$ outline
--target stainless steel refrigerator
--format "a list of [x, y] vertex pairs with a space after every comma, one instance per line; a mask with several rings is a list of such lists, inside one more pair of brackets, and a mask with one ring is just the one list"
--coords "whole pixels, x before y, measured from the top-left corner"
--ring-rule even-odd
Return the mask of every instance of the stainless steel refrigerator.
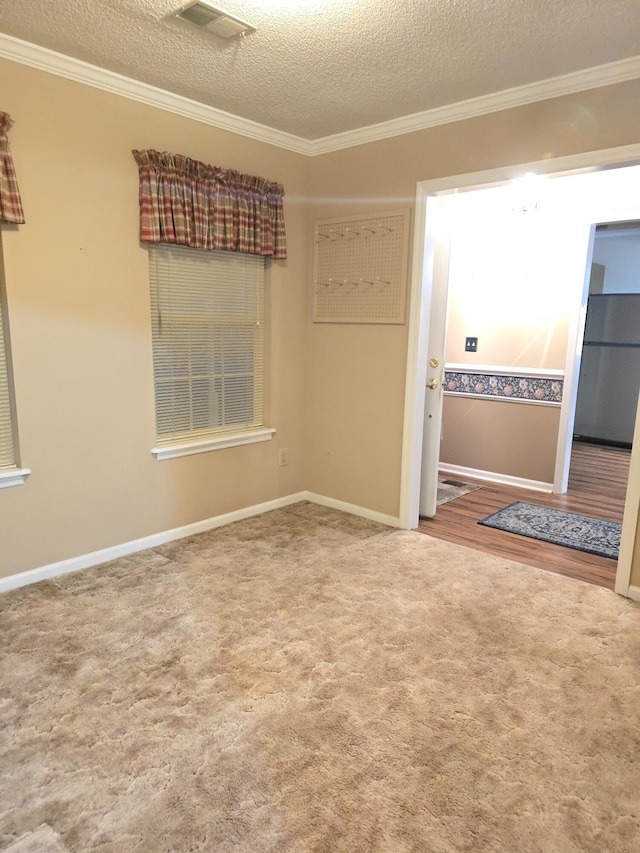
[[589, 297], [578, 389], [574, 434], [578, 438], [631, 447], [640, 385], [640, 293], [623, 294], [593, 294]]

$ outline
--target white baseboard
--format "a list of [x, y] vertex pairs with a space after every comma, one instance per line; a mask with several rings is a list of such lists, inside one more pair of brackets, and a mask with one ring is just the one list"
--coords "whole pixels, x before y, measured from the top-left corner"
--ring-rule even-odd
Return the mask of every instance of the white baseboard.
[[445, 463], [440, 463], [439, 468], [440, 473], [452, 474], [462, 477], [468, 477], [485, 480], [495, 483], [538, 491], [551, 493], [553, 490], [553, 483], [532, 480], [476, 469]]
[[640, 602], [640, 587], [632, 585], [630, 585], [626, 594], [626, 597], [636, 602]]
[[23, 586], [90, 567], [195, 534], [203, 532], [237, 521], [308, 499], [305, 492], [301, 492], [231, 512], [127, 542], [3, 578], [0, 578], [0, 593]]
[[361, 507], [306, 491], [302, 491], [290, 495], [179, 527], [47, 565], [0, 579], [0, 593], [87, 568], [189, 536], [216, 528], [237, 521], [255, 516], [305, 500], [380, 522], [392, 526], [399, 526], [399, 519]]
[[314, 503], [372, 520], [393, 527], [401, 527], [399, 517], [381, 513], [370, 509], [310, 492], [304, 492], [304, 499], [308, 500]]

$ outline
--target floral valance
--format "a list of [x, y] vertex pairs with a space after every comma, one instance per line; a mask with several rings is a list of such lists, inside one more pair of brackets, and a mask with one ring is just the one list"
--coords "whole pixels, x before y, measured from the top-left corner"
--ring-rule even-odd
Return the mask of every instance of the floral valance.
[[152, 150], [134, 150], [133, 154], [139, 167], [140, 191], [140, 241], [154, 243], [174, 243], [200, 249], [231, 251], [270, 256], [276, 259], [286, 258], [286, 244], [283, 209], [284, 188], [280, 185], [261, 178], [205, 164], [182, 155]]
[[0, 222], [21, 224], [25, 222], [14, 166], [9, 148], [7, 134], [13, 123], [9, 115], [4, 112], [0, 112]]

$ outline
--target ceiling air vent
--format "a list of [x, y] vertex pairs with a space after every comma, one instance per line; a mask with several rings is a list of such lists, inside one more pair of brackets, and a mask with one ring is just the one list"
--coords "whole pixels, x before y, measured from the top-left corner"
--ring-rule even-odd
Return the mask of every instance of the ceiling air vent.
[[230, 38], [247, 33], [254, 32], [255, 28], [249, 24], [235, 17], [200, 0], [196, 1], [176, 13], [177, 17], [194, 24], [224, 38]]

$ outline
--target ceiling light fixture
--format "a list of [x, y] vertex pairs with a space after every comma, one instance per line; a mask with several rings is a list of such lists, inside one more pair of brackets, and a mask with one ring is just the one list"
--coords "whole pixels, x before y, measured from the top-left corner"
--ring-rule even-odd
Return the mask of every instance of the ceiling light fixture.
[[201, 0], [197, 0], [175, 13], [178, 18], [185, 20], [219, 36], [227, 39], [255, 32], [255, 27]]

